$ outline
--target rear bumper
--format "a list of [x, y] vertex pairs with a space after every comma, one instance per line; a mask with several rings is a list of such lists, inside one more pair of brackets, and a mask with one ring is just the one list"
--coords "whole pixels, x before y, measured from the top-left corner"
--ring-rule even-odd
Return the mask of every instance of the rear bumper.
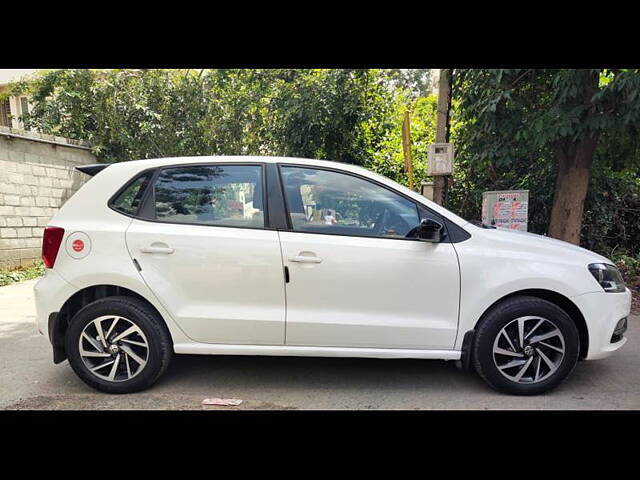
[[69, 283], [54, 271], [50, 269], [46, 269], [44, 274], [34, 286], [34, 293], [36, 312], [36, 322], [39, 332], [44, 335], [48, 335], [49, 331], [49, 320], [52, 313], [59, 312], [64, 304], [78, 289]]
[[625, 337], [615, 342], [610, 342], [617, 324], [622, 318], [629, 318], [631, 305], [631, 292], [627, 289], [622, 293], [609, 293], [601, 292], [589, 293], [577, 296], [571, 299], [581, 311], [585, 319], [589, 336], [589, 345], [586, 360], [593, 360], [607, 357], [622, 347], [628, 341]]

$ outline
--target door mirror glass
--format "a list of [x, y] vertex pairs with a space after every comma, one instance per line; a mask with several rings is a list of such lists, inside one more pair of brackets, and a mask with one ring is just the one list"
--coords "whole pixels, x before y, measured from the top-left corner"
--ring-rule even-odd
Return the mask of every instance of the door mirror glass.
[[443, 225], [437, 221], [430, 218], [424, 218], [421, 222], [417, 230], [417, 234], [418, 238], [424, 241], [432, 242], [436, 243], [441, 241], [443, 229], [444, 229]]

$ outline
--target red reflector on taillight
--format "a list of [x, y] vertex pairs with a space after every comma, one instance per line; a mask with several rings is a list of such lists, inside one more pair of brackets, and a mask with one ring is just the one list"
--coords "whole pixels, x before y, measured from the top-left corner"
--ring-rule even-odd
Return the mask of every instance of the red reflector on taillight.
[[42, 246], [42, 258], [46, 268], [53, 268], [64, 234], [64, 229], [59, 227], [45, 227]]

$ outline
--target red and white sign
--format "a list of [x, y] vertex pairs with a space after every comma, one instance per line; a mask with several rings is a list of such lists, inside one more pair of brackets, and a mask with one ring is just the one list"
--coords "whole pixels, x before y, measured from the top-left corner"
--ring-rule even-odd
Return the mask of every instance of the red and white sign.
[[482, 223], [489, 225], [493, 225], [499, 228], [505, 228], [514, 230], [527, 231], [529, 194], [528, 190], [518, 190], [516, 191], [499, 191], [483, 192], [482, 211]]
[[77, 252], [81, 252], [84, 248], [84, 243], [82, 240], [78, 239], [77, 239], [72, 242], [72, 246], [73, 250]]

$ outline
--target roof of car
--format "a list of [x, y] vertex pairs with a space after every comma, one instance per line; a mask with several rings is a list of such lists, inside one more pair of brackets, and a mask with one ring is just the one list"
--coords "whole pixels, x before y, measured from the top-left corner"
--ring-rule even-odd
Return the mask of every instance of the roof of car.
[[[230, 155], [226, 156], [194, 156], [170, 157], [135, 160], [125, 162], [84, 165], [76, 167], [79, 171], [92, 176], [98, 173], [111, 165], [117, 165], [120, 163], [125, 163], [132, 167], [150, 168], [167, 165], [172, 165], [202, 163], [224, 163], [228, 162], [239, 163], [292, 163], [332, 167], [344, 169], [348, 164], [332, 161], [291, 157], [259, 156], [237, 155]], [[348, 165], [358, 169], [360, 168], [353, 165]]]

